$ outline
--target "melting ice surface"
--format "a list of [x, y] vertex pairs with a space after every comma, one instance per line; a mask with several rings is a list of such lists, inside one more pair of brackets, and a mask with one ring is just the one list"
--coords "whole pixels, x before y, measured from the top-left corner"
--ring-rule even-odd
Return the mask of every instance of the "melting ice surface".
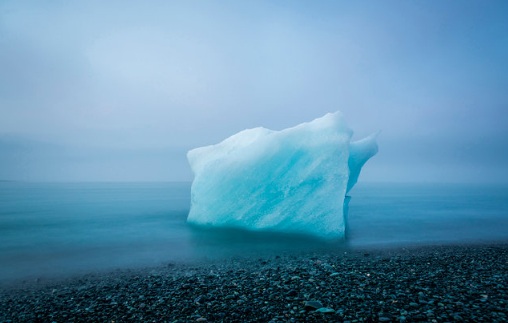
[[240, 228], [253, 231], [271, 231], [312, 235], [329, 239], [344, 238], [345, 232], [348, 200], [347, 193], [355, 184], [365, 162], [377, 152], [376, 135], [351, 143], [352, 132], [347, 126], [341, 113], [337, 112], [328, 114], [312, 121], [279, 131], [275, 131], [260, 127], [242, 131], [215, 145], [197, 148], [189, 151], [187, 157], [195, 176], [191, 190], [191, 206], [187, 221], [193, 224], [215, 227], [227, 227]]

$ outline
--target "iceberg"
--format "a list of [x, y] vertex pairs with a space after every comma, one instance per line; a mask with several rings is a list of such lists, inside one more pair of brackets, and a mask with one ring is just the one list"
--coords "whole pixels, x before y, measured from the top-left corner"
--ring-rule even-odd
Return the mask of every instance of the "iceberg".
[[217, 144], [193, 149], [186, 154], [194, 176], [191, 188], [191, 204], [187, 222], [195, 225], [213, 227], [238, 228], [254, 231], [270, 231], [311, 235], [327, 239], [341, 239], [345, 237], [347, 221], [347, 213], [349, 198], [347, 194], [357, 181], [362, 167], [368, 159], [377, 153], [376, 134], [355, 142], [351, 141], [353, 133], [347, 126], [341, 112], [334, 112], [309, 122], [279, 131], [270, 130], [262, 127], [244, 130]]

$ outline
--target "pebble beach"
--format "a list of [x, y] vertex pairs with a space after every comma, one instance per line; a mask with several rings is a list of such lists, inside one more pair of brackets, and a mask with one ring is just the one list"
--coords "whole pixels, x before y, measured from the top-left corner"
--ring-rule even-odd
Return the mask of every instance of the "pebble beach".
[[385, 249], [359, 249], [328, 253], [283, 254], [253, 259], [238, 257], [216, 261], [186, 264], [168, 264], [158, 267], [131, 270], [125, 269], [58, 279], [43, 279], [14, 282], [0, 286], [0, 322], [416, 322], [452, 322], [459, 321], [482, 322], [508, 322], [508, 243], [494, 244], [412, 247], [396, 247]]

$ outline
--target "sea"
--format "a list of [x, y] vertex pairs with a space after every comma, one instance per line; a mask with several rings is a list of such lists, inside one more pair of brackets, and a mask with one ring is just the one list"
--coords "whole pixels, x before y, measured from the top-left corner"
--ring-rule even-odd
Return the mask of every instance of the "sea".
[[262, 257], [283, 254], [298, 254], [312, 252], [345, 252], [352, 249], [387, 248], [426, 245], [508, 242], [508, 185], [482, 184], [444, 184], [358, 183], [350, 193], [352, 197], [349, 207], [347, 239], [340, 241], [326, 241], [306, 236], [248, 232], [231, 229], [207, 229], [188, 225], [186, 219], [190, 205], [190, 182], [148, 183], [52, 183], [0, 182], [0, 282], [27, 281], [117, 270], [207, 261], [231, 261], [240, 257]]

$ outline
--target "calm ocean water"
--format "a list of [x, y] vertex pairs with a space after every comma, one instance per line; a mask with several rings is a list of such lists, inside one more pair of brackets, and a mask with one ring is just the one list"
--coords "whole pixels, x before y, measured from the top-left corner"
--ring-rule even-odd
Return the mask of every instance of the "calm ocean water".
[[190, 201], [190, 183], [40, 183], [0, 182], [0, 282], [15, 279], [32, 279], [37, 277], [58, 276], [119, 268], [128, 268], [238, 256], [257, 257], [262, 255], [313, 250], [330, 252], [359, 247], [508, 241], [508, 186], [482, 185], [397, 184], [359, 184], [353, 189], [349, 213], [349, 235], [347, 241], [328, 243], [304, 237], [269, 234], [250, 234], [233, 230], [205, 230], [192, 227], [185, 223]]

